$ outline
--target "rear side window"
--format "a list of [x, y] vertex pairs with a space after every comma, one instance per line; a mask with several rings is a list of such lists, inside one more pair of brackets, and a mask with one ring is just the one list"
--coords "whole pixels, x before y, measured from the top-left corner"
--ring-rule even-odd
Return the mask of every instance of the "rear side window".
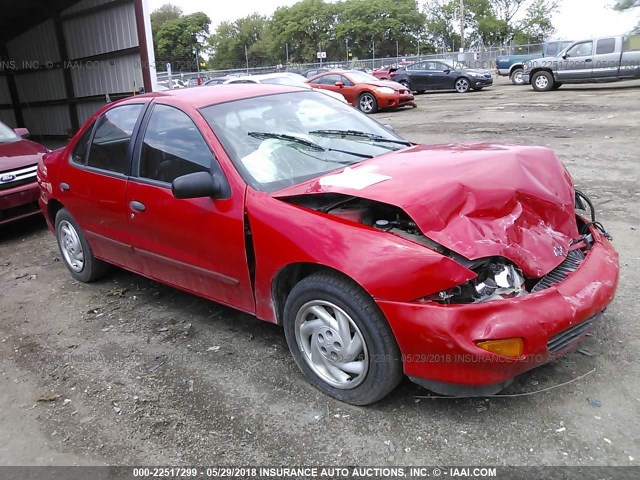
[[76, 145], [71, 155], [71, 158], [74, 163], [81, 165], [85, 165], [86, 161], [87, 153], [89, 150], [89, 143], [91, 138], [91, 134], [93, 130], [94, 124], [92, 124], [84, 133]]
[[609, 54], [614, 53], [615, 49], [615, 38], [610, 38], [606, 39], [602, 39], [597, 41], [596, 54]]
[[128, 174], [129, 168], [129, 148], [133, 131], [143, 108], [142, 104], [118, 106], [106, 112], [98, 119], [95, 133], [89, 151], [87, 166], [122, 174]]
[[141, 152], [139, 177], [170, 183], [176, 178], [187, 174], [204, 171], [210, 173], [214, 159], [213, 155], [202, 135], [195, 124], [187, 114], [173, 107], [158, 104], [154, 108], [145, 133]]

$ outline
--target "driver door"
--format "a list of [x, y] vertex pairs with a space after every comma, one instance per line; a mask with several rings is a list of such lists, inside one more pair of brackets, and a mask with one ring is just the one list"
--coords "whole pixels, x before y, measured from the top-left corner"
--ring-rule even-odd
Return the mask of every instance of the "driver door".
[[591, 78], [593, 70], [593, 40], [581, 42], [574, 45], [568, 50], [558, 65], [557, 76], [559, 82], [574, 80], [582, 80]]
[[211, 148], [190, 116], [183, 111], [168, 105], [156, 103], [143, 122], [143, 127], [135, 146], [133, 172], [128, 185], [126, 206], [134, 250], [143, 275], [147, 276], [248, 312], [253, 313], [255, 309], [245, 246], [244, 211], [244, 187], [231, 187], [226, 198], [215, 199], [209, 198], [177, 199], [173, 196], [171, 186], [173, 180], [183, 175], [203, 171], [223, 175]]

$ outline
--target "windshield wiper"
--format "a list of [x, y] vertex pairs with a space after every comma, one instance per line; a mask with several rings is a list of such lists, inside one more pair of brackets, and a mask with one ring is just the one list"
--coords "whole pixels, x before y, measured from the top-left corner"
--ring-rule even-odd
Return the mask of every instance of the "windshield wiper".
[[311, 135], [325, 136], [330, 137], [334, 136], [341, 137], [349, 137], [364, 138], [376, 142], [382, 142], [393, 143], [406, 146], [410, 146], [414, 145], [410, 142], [402, 140], [391, 139], [375, 134], [353, 130], [334, 130], [329, 129], [325, 130], [316, 130], [308, 132]]
[[373, 158], [373, 155], [365, 154], [344, 150], [323, 147], [313, 142], [291, 135], [266, 132], [248, 132], [249, 136], [259, 139], [276, 139], [286, 141], [303, 146], [310, 150], [319, 152], [330, 151], [343, 153], [355, 156], [361, 158]]

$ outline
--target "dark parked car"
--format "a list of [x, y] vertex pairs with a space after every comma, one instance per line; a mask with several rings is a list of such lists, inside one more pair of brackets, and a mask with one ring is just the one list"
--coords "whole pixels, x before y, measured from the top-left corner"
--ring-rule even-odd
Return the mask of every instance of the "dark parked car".
[[47, 151], [46, 147], [26, 139], [29, 135], [28, 129], [22, 128], [13, 130], [0, 121], [0, 225], [5, 223], [41, 213], [38, 208], [39, 189], [36, 179], [36, 171], [38, 162]]
[[422, 93], [427, 90], [455, 90], [460, 93], [465, 93], [471, 90], [481, 90], [486, 87], [493, 85], [493, 78], [490, 72], [484, 70], [470, 69], [459, 63], [442, 60], [428, 60], [415, 63], [391, 72], [391, 79], [405, 85], [415, 92]]
[[247, 84], [213, 88], [197, 88], [138, 96], [110, 104], [94, 115], [65, 148], [49, 154], [39, 163], [40, 204], [72, 277], [87, 283], [105, 274], [107, 262], [282, 325], [293, 358], [310, 383], [329, 396], [358, 405], [374, 402], [391, 392], [404, 376], [439, 393], [459, 395], [492, 394], [504, 388], [515, 376], [575, 349], [613, 298], [618, 283], [618, 258], [600, 223], [575, 214], [586, 198], [577, 194], [567, 171], [551, 149], [521, 145], [414, 145], [353, 108], [319, 92], [279, 85]]

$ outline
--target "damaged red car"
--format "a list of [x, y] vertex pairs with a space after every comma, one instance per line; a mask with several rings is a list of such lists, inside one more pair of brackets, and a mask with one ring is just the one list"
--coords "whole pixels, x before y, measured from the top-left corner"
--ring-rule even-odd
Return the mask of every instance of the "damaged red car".
[[[393, 390], [404, 375], [437, 393], [462, 396], [494, 394], [519, 375], [575, 348], [615, 296], [618, 279], [618, 257], [586, 196], [575, 190], [569, 174], [553, 152], [545, 148], [491, 144], [426, 146], [412, 144], [363, 114], [321, 93], [275, 85], [234, 85], [224, 89], [190, 89], [139, 96], [109, 105], [88, 121], [66, 148], [48, 154], [39, 165], [40, 204], [71, 275], [84, 283], [98, 279], [112, 264], [282, 325], [293, 358], [308, 381], [327, 395], [359, 406], [377, 401]], [[592, 210], [586, 217], [576, 213], [576, 207]]]

